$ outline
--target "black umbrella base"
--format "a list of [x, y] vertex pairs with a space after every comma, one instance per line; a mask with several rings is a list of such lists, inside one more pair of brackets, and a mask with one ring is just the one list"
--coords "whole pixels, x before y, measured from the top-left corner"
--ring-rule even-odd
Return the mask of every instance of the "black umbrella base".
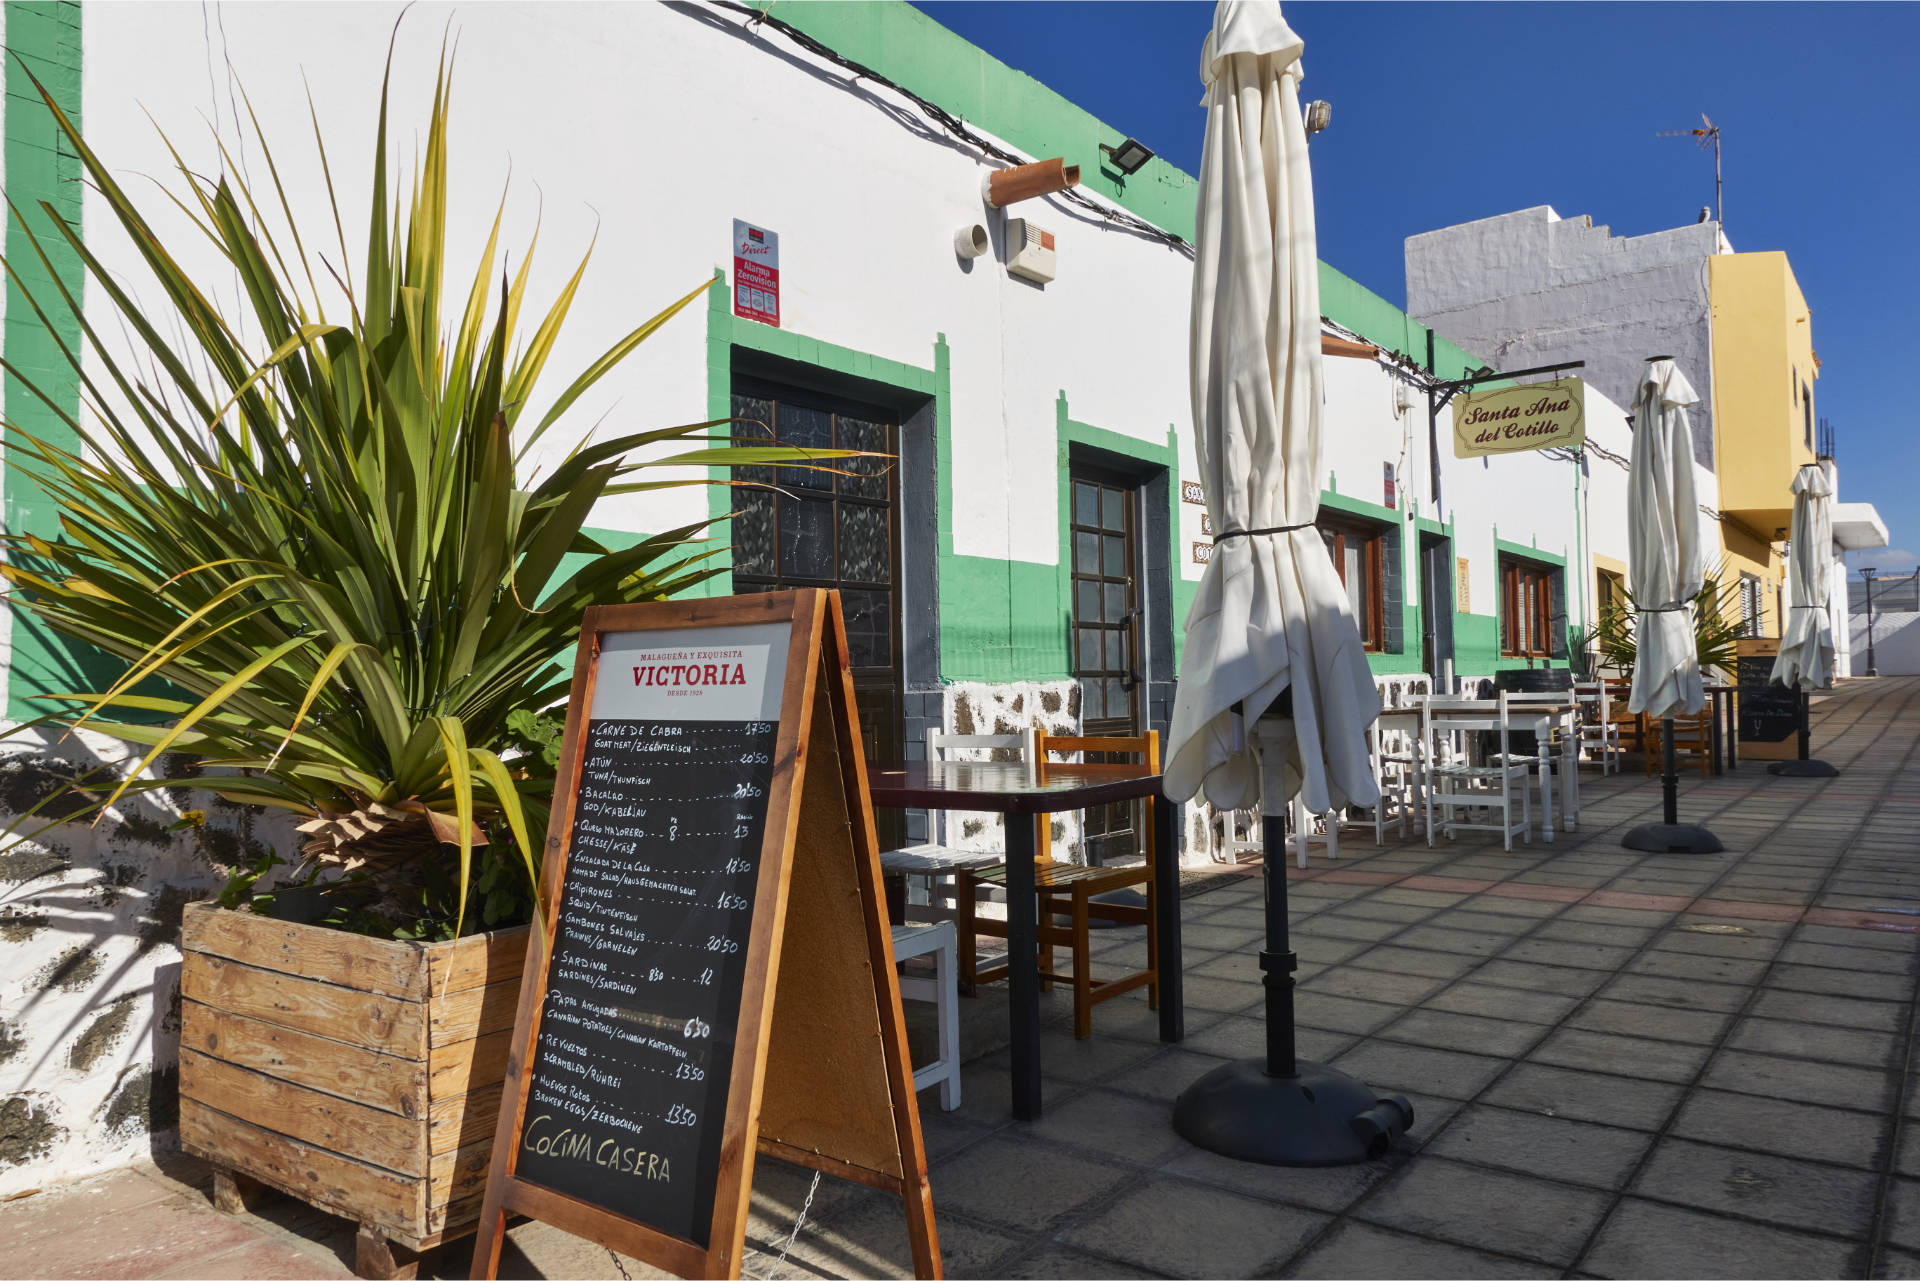
[[1839, 776], [1839, 770], [1824, 761], [1815, 759], [1781, 761], [1771, 763], [1767, 768], [1769, 774], [1785, 777], [1806, 778], [1827, 778]]
[[1630, 830], [1621, 842], [1624, 848], [1653, 853], [1681, 853], [1704, 854], [1723, 852], [1725, 848], [1719, 838], [1706, 828], [1693, 825], [1656, 823], [1643, 825]]
[[1377, 1096], [1372, 1089], [1349, 1075], [1320, 1064], [1299, 1061], [1297, 1077], [1269, 1077], [1262, 1059], [1247, 1059], [1222, 1065], [1190, 1086], [1177, 1100], [1172, 1118], [1177, 1132], [1195, 1145], [1235, 1159], [1272, 1165], [1310, 1167], [1352, 1164], [1385, 1157], [1394, 1138], [1412, 1128], [1413, 1106], [1401, 1095]]

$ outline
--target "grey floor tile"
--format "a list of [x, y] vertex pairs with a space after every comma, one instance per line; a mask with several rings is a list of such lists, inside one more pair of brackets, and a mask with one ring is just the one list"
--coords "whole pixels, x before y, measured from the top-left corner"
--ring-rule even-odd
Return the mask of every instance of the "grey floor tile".
[[1380, 1090], [1418, 1091], [1458, 1099], [1472, 1098], [1510, 1064], [1507, 1060], [1445, 1050], [1408, 1046], [1377, 1040], [1365, 1042], [1334, 1061], [1333, 1065]]
[[1304, 990], [1316, 993], [1400, 1005], [1417, 1004], [1445, 985], [1448, 980], [1350, 967], [1338, 967], [1317, 975], [1303, 985]]
[[1870, 1111], [1886, 1110], [1893, 1098], [1894, 1080], [1884, 1071], [1723, 1049], [1709, 1065], [1699, 1084], [1712, 1088], [1782, 1098], [1792, 1101]]
[[1103, 1087], [1169, 1103], [1190, 1085], [1208, 1072], [1220, 1067], [1225, 1060], [1218, 1056], [1193, 1051], [1184, 1041], [1180, 1046], [1170, 1046], [1145, 1059], [1114, 1072], [1098, 1083]]
[[1157, 1277], [1161, 1274], [1131, 1266], [1059, 1245], [1049, 1245], [1034, 1253], [1022, 1252], [1013, 1258], [1003, 1273], [962, 1273], [949, 1269], [948, 1276], [995, 1275], [1037, 1281], [1044, 1279], [1116, 1278], [1121, 1279]]
[[1223, 1013], [1238, 1013], [1261, 1003], [1264, 988], [1257, 983], [1188, 975], [1183, 981], [1184, 999], [1186, 1006]]
[[1605, 999], [1672, 1006], [1681, 1009], [1726, 1012], [1738, 1011], [1748, 1000], [1751, 989], [1718, 983], [1706, 983], [1636, 974], [1621, 974], [1600, 992]]
[[1183, 923], [1182, 932], [1183, 948], [1191, 950], [1210, 950], [1224, 952], [1236, 952], [1252, 947], [1256, 949], [1264, 938], [1264, 927], [1260, 925], [1238, 926], [1216, 925], [1209, 920], [1197, 923]]
[[1911, 953], [1920, 950], [1920, 932], [1846, 928], [1813, 924], [1800, 924], [1792, 935], [1796, 941], [1852, 947], [1870, 947], [1898, 953]]
[[1762, 1096], [1703, 1089], [1691, 1093], [1669, 1131], [1676, 1137], [1870, 1169], [1879, 1169], [1888, 1121], [1877, 1115]]
[[1431, 978], [1452, 979], [1465, 975], [1483, 962], [1479, 956], [1387, 944], [1380, 944], [1353, 956], [1349, 962], [1353, 966], [1396, 974], [1415, 975]]
[[1841, 969], [1851, 973], [1871, 972], [1912, 978], [1920, 961], [1911, 951], [1894, 952], [1872, 947], [1838, 946], [1795, 939], [1781, 948], [1778, 958], [1784, 963]]
[[1502, 959], [1558, 966], [1566, 966], [1611, 972], [1616, 971], [1634, 956], [1634, 949], [1540, 937], [1536, 935], [1517, 942], [1502, 955]]
[[1294, 1003], [1296, 1021], [1303, 1025], [1329, 1030], [1357, 1034], [1369, 1034], [1404, 1013], [1404, 1006], [1329, 995], [1318, 992], [1296, 991]]
[[[1198, 1053], [1229, 1060], [1265, 1056], [1267, 1023], [1264, 1017], [1229, 1016], [1199, 1033], [1189, 1035], [1181, 1044]], [[1295, 1036], [1298, 1057], [1316, 1061], [1324, 1061], [1343, 1052], [1357, 1042], [1357, 1038], [1350, 1034], [1325, 1031], [1296, 1025]]]
[[1059, 1234], [1061, 1243], [1094, 1251], [1171, 1277], [1249, 1276], [1290, 1256], [1329, 1222], [1327, 1216], [1300, 1208], [1247, 1199], [1192, 1181], [1161, 1175], [1122, 1196], [1112, 1205]]
[[1900, 975], [1852, 972], [1823, 966], [1796, 965], [1780, 963], [1768, 974], [1767, 983], [1769, 988], [1888, 1001], [1907, 1001], [1913, 998], [1915, 985], [1912, 980]]
[[[766, 1259], [767, 1276], [893, 1277], [913, 1274], [911, 1250], [899, 1201], [888, 1198], [863, 1205], [858, 1211], [823, 1224], [804, 1223], [789, 1252], [786, 1264], [775, 1266], [773, 1257]], [[990, 1225], [974, 1222], [961, 1215], [942, 1215], [936, 1208], [936, 1226], [943, 1266], [948, 1276], [988, 1276], [996, 1259], [1005, 1254], [1018, 1238]], [[766, 1243], [776, 1258], [785, 1237], [784, 1230], [777, 1240]]]
[[[1092, 1082], [1150, 1057], [1156, 1050], [1153, 1045], [1097, 1034], [1084, 1040], [1075, 1038], [1067, 1029], [1047, 1029], [1041, 1033], [1039, 1048], [1043, 1076], [1071, 1082]], [[1093, 1016], [1096, 1033], [1101, 1030], [1101, 1016], [1109, 1013], [1120, 1003], [1119, 999], [1095, 1007]]]
[[1464, 930], [1428, 923], [1404, 931], [1393, 941], [1397, 947], [1415, 948], [1485, 957], [1496, 954], [1510, 944], [1511, 936], [1504, 933]]
[[1907, 1008], [1900, 1003], [1852, 999], [1844, 997], [1787, 991], [1764, 990], [1751, 1008], [1752, 1015], [1888, 1032], [1904, 1031], [1907, 1021]]
[[1570, 1265], [1609, 1205], [1606, 1193], [1466, 1165], [1424, 1155], [1355, 1211], [1359, 1219], [1465, 1245], [1533, 1258], [1563, 1266]]
[[[1382, 1161], [1321, 1168], [1280, 1167], [1246, 1162], [1222, 1156], [1191, 1145], [1186, 1151], [1161, 1165], [1161, 1172], [1266, 1200], [1279, 1201], [1335, 1213], [1341, 1212], [1400, 1168], [1408, 1157], [1397, 1153]], [[1416, 1129], [1426, 1121], [1416, 1101]]]
[[1760, 935], [1729, 936], [1709, 934], [1691, 930], [1671, 930], [1661, 935], [1652, 942], [1653, 950], [1754, 961], [1771, 960], [1781, 947], [1781, 939]]
[[1068, 1148], [1085, 1148], [1117, 1161], [1154, 1167], [1188, 1144], [1173, 1128], [1171, 1107], [1161, 1101], [1097, 1087], [1057, 1104], [1047, 1105], [1041, 1118], [1027, 1126], [1023, 1132]]
[[1732, 1016], [1710, 1011], [1679, 1009], [1668, 1006], [1594, 998], [1567, 1019], [1568, 1026], [1588, 1031], [1708, 1045], [1718, 1040]]
[[1534, 1062], [1639, 1078], [1677, 1082], [1689, 1082], [1710, 1054], [1706, 1046], [1590, 1032], [1565, 1027], [1534, 1048], [1529, 1057]]
[[1910, 1249], [1920, 1250], [1920, 1179], [1896, 1178], [1889, 1183], [1882, 1233], [1887, 1242]]
[[1409, 1044], [1510, 1057], [1521, 1055], [1548, 1032], [1541, 1025], [1421, 1008], [1411, 1012], [1378, 1033], [1379, 1037]]
[[1727, 1041], [1728, 1048], [1871, 1067], [1898, 1067], [1905, 1060], [1904, 1038], [1891, 1033], [1764, 1018], [1749, 1017], [1741, 1020]]
[[1648, 951], [1634, 958], [1626, 967], [1632, 973], [1697, 982], [1749, 985], [1757, 982], [1766, 971], [1766, 962], [1724, 957], [1707, 957], [1683, 953]]
[[1372, 920], [1331, 912], [1318, 915], [1292, 927], [1293, 933], [1321, 936], [1367, 942], [1377, 942], [1395, 935], [1407, 927], [1404, 922]]
[[1511, 937], [1530, 932], [1539, 927], [1539, 920], [1533, 916], [1491, 913], [1461, 908], [1450, 912], [1435, 922], [1450, 928], [1482, 933], [1496, 933]]
[[1637, 1080], [1533, 1063], [1521, 1063], [1480, 1097], [1485, 1102], [1547, 1116], [1592, 1121], [1644, 1130], [1657, 1130], [1664, 1125], [1685, 1093], [1681, 1085], [1645, 1080]]
[[1624, 1184], [1654, 1138], [1647, 1132], [1488, 1106], [1471, 1106], [1464, 1110], [1426, 1149], [1433, 1154], [1555, 1180], [1615, 1190]]
[[1536, 1278], [1561, 1276], [1559, 1267], [1517, 1260], [1359, 1222], [1343, 1223], [1286, 1270], [1287, 1277], [1336, 1279], [1393, 1278]]
[[1417, 906], [1394, 902], [1383, 902], [1369, 899], [1344, 904], [1332, 910], [1330, 916], [1364, 920], [1374, 920], [1398, 924], [1409, 924], [1425, 920], [1435, 915], [1437, 908], [1430, 906]]
[[1426, 1008], [1548, 1025], [1556, 1024], [1581, 1002], [1578, 997], [1477, 983], [1470, 980], [1455, 983], [1426, 1001]]
[[[932, 1168], [929, 1175], [937, 1206], [953, 1209], [985, 1223], [1025, 1231], [1038, 1231], [1088, 1203], [1104, 1197], [1138, 1174], [1122, 1166], [1076, 1154], [1021, 1134], [991, 1136]], [[1019, 1178], [1007, 1177], [1017, 1169]], [[1043, 1187], [1047, 1195], [1035, 1195]]]
[[1844, 1242], [1794, 1233], [1688, 1209], [1627, 1198], [1615, 1209], [1581, 1265], [1594, 1274], [1611, 1277], [1784, 1278], [1825, 1278], [1849, 1275], [1854, 1250]]
[[1668, 1138], [1659, 1143], [1630, 1190], [1635, 1195], [1688, 1205], [1789, 1228], [1799, 1228], [1857, 1238], [1864, 1235], [1872, 1218], [1877, 1179], [1866, 1172]]
[[1552, 965], [1534, 964], [1500, 958], [1486, 963], [1474, 972], [1474, 981], [1478, 983], [1512, 987], [1567, 996], [1585, 997], [1606, 981], [1608, 976], [1601, 971]]
[[1652, 924], [1634, 926], [1618, 923], [1603, 923], [1574, 918], [1563, 914], [1539, 928], [1534, 938], [1565, 942], [1591, 944], [1637, 949], [1656, 932]]
[[1920, 1253], [1883, 1245], [1876, 1253], [1876, 1264], [1871, 1274], [1874, 1278], [1904, 1281], [1920, 1280]]

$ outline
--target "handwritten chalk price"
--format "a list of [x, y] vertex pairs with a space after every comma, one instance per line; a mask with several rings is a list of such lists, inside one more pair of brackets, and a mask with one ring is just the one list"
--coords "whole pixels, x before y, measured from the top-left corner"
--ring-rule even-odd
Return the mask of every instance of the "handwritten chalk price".
[[737, 941], [717, 936], [709, 936], [706, 945], [706, 950], [726, 954], [738, 953], [739, 945]]
[[696, 1123], [698, 1118], [694, 1110], [682, 1104], [676, 1103], [670, 1109], [664, 1120], [670, 1125], [690, 1126]]
[[703, 1068], [690, 1064], [682, 1063], [677, 1065], [674, 1076], [678, 1079], [697, 1081], [705, 1080], [705, 1072]]
[[714, 976], [714, 972], [713, 968], [709, 967], [703, 970], [697, 981], [700, 985], [711, 985]]
[[698, 1039], [705, 1038], [711, 1035], [711, 1025], [697, 1017], [691, 1017], [687, 1022], [683, 1030], [683, 1039]]
[[726, 861], [724, 868], [725, 874], [733, 875], [751, 871], [753, 866], [749, 860], [738, 858], [732, 858]]
[[717, 899], [716, 906], [723, 910], [743, 910], [749, 907], [749, 901], [739, 894], [723, 893]]

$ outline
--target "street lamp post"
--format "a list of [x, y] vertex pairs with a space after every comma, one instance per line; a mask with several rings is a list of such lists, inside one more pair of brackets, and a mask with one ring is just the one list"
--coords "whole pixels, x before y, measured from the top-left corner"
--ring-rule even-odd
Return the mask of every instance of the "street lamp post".
[[1862, 573], [1866, 591], [1868, 655], [1868, 665], [1867, 676], [1874, 677], [1878, 676], [1874, 653], [1873, 612], [1873, 594], [1874, 576], [1877, 571], [1875, 567], [1862, 567]]

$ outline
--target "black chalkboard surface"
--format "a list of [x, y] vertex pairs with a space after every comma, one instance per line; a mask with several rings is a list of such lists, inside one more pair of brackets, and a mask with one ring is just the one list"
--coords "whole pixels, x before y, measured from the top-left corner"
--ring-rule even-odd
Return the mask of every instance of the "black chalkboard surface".
[[687, 1278], [740, 1276], [755, 1157], [767, 1154], [900, 1197], [917, 1277], [940, 1278], [940, 1257], [855, 705], [848, 634], [836, 593], [813, 590], [590, 608], [584, 612], [540, 885], [544, 914], [530, 941], [470, 1273], [495, 1278], [509, 1215], [523, 1214]]
[[706, 1246], [729, 1083], [777, 726], [774, 722], [594, 720], [588, 726], [570, 851], [517, 1168], [521, 1177]]
[[1771, 673], [1776, 659], [1771, 655], [1742, 655], [1737, 660], [1739, 723], [1738, 733], [1741, 743], [1778, 743], [1791, 739], [1798, 732], [1800, 699], [1798, 692], [1772, 682]]

